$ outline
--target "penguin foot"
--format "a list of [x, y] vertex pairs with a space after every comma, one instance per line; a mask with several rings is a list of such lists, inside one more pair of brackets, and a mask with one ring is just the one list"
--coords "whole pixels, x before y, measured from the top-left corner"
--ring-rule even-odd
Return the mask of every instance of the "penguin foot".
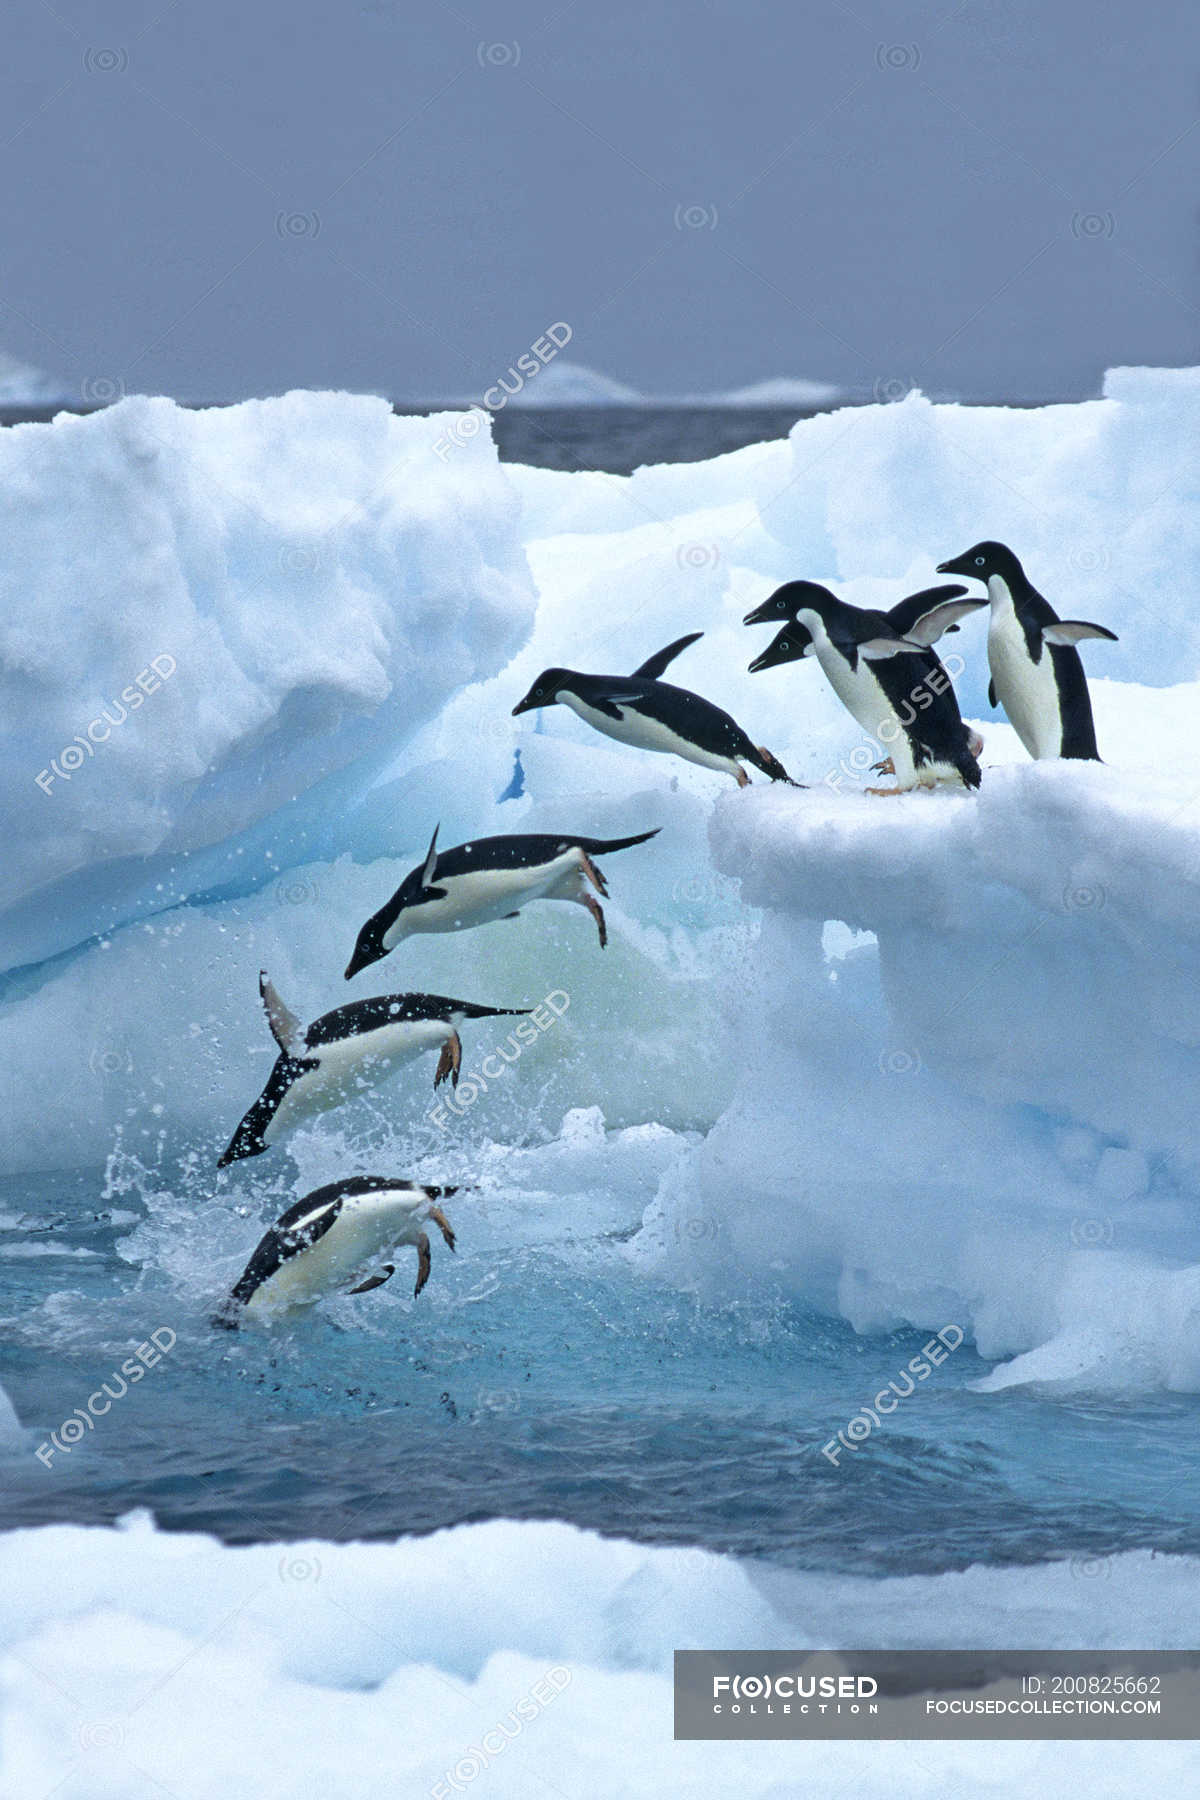
[[349, 1290], [350, 1294], [360, 1294], [369, 1292], [385, 1284], [395, 1272], [395, 1264], [384, 1264], [381, 1271], [367, 1278], [361, 1283]]
[[736, 778], [739, 788], [743, 788], [750, 784], [749, 779], [745, 771], [739, 763], [736, 767]]
[[593, 895], [586, 894], [580, 897], [580, 903], [587, 908], [596, 921], [598, 929], [601, 949], [607, 946], [607, 933], [605, 917], [602, 909]]
[[[872, 772], [882, 775], [890, 775], [894, 776], [896, 772], [893, 761], [890, 757], [872, 765]], [[875, 792], [880, 790], [867, 790]]]
[[608, 897], [608, 891], [604, 875], [593, 862], [587, 852], [581, 849], [580, 853], [583, 872], [596, 890], [603, 897]]
[[449, 1076], [454, 1087], [458, 1085], [461, 1065], [462, 1047], [458, 1032], [453, 1030], [443, 1044], [435, 1074], [434, 1083], [435, 1090]]
[[907, 791], [898, 787], [892, 788], [869, 787], [864, 790], [865, 794], [887, 797], [898, 796]]
[[417, 1239], [418, 1263], [418, 1273], [414, 1291], [414, 1298], [418, 1296], [428, 1279], [431, 1269], [431, 1257], [429, 1239], [425, 1233], [421, 1233]]
[[788, 785], [801, 788], [805, 785], [794, 781], [787, 773], [783, 766], [773, 754], [763, 746], [758, 746], [759, 755], [762, 759], [764, 772], [768, 775], [771, 781], [781, 781]]
[[456, 1246], [456, 1237], [454, 1231], [442, 1210], [435, 1206], [429, 1206], [428, 1216], [438, 1227], [449, 1249], [454, 1252]]

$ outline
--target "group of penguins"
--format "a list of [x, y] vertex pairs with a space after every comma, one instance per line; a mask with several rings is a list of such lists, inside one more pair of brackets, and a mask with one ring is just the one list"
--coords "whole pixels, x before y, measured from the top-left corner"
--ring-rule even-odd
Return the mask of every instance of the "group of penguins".
[[[754, 672], [813, 655], [846, 708], [871, 735], [892, 745], [891, 757], [875, 766], [897, 783], [867, 793], [894, 794], [945, 783], [979, 787], [981, 738], [963, 723], [949, 676], [932, 646], [972, 611], [988, 606], [989, 703], [1002, 706], [1031, 757], [1099, 760], [1086, 677], [1075, 645], [1086, 638], [1116, 639], [1105, 626], [1059, 618], [1007, 546], [987, 540], [937, 568], [986, 585], [986, 598], [950, 583], [909, 596], [887, 612], [857, 608], [810, 580], [789, 581], [745, 617], [744, 624], [777, 623], [781, 627], [768, 648], [748, 665]], [[390, 994], [341, 1005], [304, 1028], [262, 973], [259, 989], [279, 1053], [262, 1093], [239, 1124], [218, 1166], [263, 1153], [306, 1118], [345, 1099], [362, 1081], [432, 1049], [440, 1051], [433, 1084], [459, 1080], [462, 1020], [523, 1014], [530, 1009], [494, 1007], [425, 993]], [[264, 1236], [214, 1322], [234, 1329], [247, 1314], [267, 1319], [336, 1292], [362, 1294], [385, 1284], [396, 1268], [388, 1256], [405, 1244], [418, 1250], [417, 1295], [430, 1271], [429, 1222], [453, 1250], [455, 1235], [439, 1202], [458, 1190], [381, 1176], [356, 1176], [321, 1187], [289, 1207]], [[533, 900], [566, 900], [588, 908], [605, 946], [605, 879], [595, 859], [649, 840], [656, 830], [613, 840], [543, 833], [494, 836], [438, 851], [436, 829], [424, 861], [362, 927], [344, 976], [350, 980], [416, 933], [457, 931], [515, 916]], [[556, 667], [542, 671], [513, 715], [562, 703], [601, 733], [638, 748], [672, 754], [749, 783], [744, 764], [796, 787], [778, 759], [754, 742], [730, 715], [700, 696], [661, 680], [666, 668], [702, 634], [696, 631], [655, 653], [630, 676], [596, 675]]]

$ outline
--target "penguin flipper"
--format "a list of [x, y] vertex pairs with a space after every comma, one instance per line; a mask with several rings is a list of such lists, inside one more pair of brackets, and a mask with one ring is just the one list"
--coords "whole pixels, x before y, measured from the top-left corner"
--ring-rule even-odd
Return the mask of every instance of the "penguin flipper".
[[986, 600], [971, 599], [961, 600], [955, 599], [933, 606], [909, 627], [904, 635], [912, 642], [923, 647], [932, 647], [945, 632], [957, 628], [957, 620], [989, 604]]
[[619, 710], [619, 704], [631, 704], [642, 698], [641, 694], [629, 691], [619, 686], [614, 686], [609, 692], [588, 693], [587, 704], [607, 717], [620, 720], [622, 716]]
[[869, 661], [886, 659], [898, 654], [918, 652], [926, 648], [923, 644], [900, 637], [887, 637], [881, 635], [857, 644], [857, 648], [860, 654]]
[[1117, 634], [1097, 624], [1082, 621], [1062, 620], [1043, 627], [1042, 636], [1045, 643], [1053, 645], [1074, 645], [1083, 639], [1096, 638], [1117, 642]]
[[993, 709], [997, 708], [998, 704], [995, 681], [993, 678], [989, 680], [988, 691], [988, 698], [989, 704]]
[[683, 636], [651, 656], [632, 673], [637, 677], [651, 679], [658, 679], [670, 664], [685, 649], [704, 635], [700, 630]]
[[298, 1040], [303, 1038], [303, 1028], [300, 1022], [283, 1003], [265, 971], [260, 971], [259, 989], [271, 1031], [281, 1051], [290, 1053]]

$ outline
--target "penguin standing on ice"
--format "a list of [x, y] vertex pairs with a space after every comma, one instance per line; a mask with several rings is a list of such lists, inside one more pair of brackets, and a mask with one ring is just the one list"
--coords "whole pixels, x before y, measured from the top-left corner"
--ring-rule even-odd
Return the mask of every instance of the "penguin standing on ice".
[[695, 632], [682, 637], [647, 659], [631, 676], [592, 675], [561, 668], [545, 669], [513, 711], [514, 716], [562, 702], [601, 733], [638, 748], [672, 754], [701, 766], [730, 773], [743, 788], [749, 779], [741, 763], [747, 762], [774, 781], [793, 782], [777, 759], [768, 751], [756, 745], [728, 714], [694, 693], [663, 682], [659, 677], [676, 657], [704, 634]]
[[440, 1049], [434, 1088], [449, 1076], [457, 1086], [462, 1051], [457, 1026], [464, 1019], [522, 1014], [530, 1009], [503, 1009], [435, 995], [404, 993], [374, 997], [336, 1008], [304, 1028], [281, 1000], [265, 973], [260, 974], [260, 990], [270, 1027], [280, 1051], [262, 1094], [243, 1118], [217, 1165], [220, 1169], [237, 1160], [263, 1153], [308, 1117], [338, 1104], [357, 1090], [363, 1077], [376, 1077], [432, 1048]]
[[312, 1305], [330, 1293], [366, 1293], [384, 1284], [396, 1270], [394, 1261], [378, 1262], [402, 1245], [413, 1245], [419, 1256], [414, 1297], [422, 1291], [431, 1269], [430, 1244], [422, 1225], [429, 1220], [439, 1228], [449, 1249], [455, 1249], [455, 1234], [437, 1201], [458, 1191], [456, 1187], [423, 1186], [407, 1180], [376, 1176], [355, 1176], [323, 1186], [291, 1205], [262, 1238], [221, 1311], [213, 1319], [214, 1325], [235, 1330], [245, 1316], [259, 1320]]
[[899, 634], [888, 614], [852, 607], [815, 582], [799, 581], [786, 584], [745, 617], [747, 625], [782, 616], [790, 620], [764, 652], [749, 665], [752, 673], [814, 654], [842, 702], [869, 734], [891, 744], [891, 771], [898, 781], [895, 789], [870, 788], [871, 794], [894, 794], [951, 781], [976, 789], [982, 779], [977, 757], [980, 740], [962, 721], [949, 677], [930, 644], [976, 604], [956, 598], [962, 589], [919, 614], [917, 624], [928, 643], [917, 643]]
[[[944, 633], [957, 631], [959, 619], [984, 606], [986, 602], [976, 599], [962, 599], [969, 591], [959, 584], [941, 584], [907, 596], [884, 614], [896, 635], [906, 639], [912, 645], [931, 648]], [[745, 625], [769, 622], [790, 622], [795, 619], [801, 601], [793, 593], [793, 589], [803, 584], [789, 583], [778, 589], [743, 619]], [[811, 642], [804, 654], [814, 654]]]
[[990, 606], [988, 641], [990, 705], [1001, 704], [1027, 751], [1036, 759], [1055, 758], [1100, 761], [1087, 681], [1076, 643], [1092, 637], [1117, 642], [1116, 635], [1105, 627], [1081, 621], [1063, 621], [1029, 581], [1016, 555], [1001, 542], [982, 541], [960, 556], [938, 565], [939, 572], [968, 576], [986, 582]]
[[587, 907], [597, 924], [602, 949], [607, 941], [605, 917], [595, 894], [607, 897], [605, 877], [592, 859], [639, 844], [657, 835], [657, 829], [614, 840], [547, 834], [515, 834], [486, 837], [438, 853], [436, 828], [423, 865], [411, 871], [389, 901], [363, 925], [344, 976], [347, 980], [388, 954], [401, 940], [412, 933], [456, 931], [495, 920], [515, 918], [524, 905], [540, 899], [569, 901]]

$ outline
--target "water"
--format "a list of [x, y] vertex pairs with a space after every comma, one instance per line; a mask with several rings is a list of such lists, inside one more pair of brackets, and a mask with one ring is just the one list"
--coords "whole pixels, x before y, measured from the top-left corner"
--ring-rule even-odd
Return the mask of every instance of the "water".
[[[736, 1303], [705, 1302], [650, 1280], [633, 1262], [629, 1247], [658, 1178], [650, 1161], [631, 1182], [601, 1159], [591, 1191], [553, 1191], [543, 1213], [456, 1202], [461, 1254], [451, 1258], [436, 1241], [433, 1279], [411, 1309], [388, 1296], [340, 1302], [277, 1334], [214, 1332], [208, 1318], [255, 1238], [291, 1192], [292, 1166], [279, 1155], [215, 1199], [211, 1171], [87, 1169], [25, 1176], [0, 1185], [0, 1379], [29, 1435], [0, 1448], [5, 1523], [109, 1522], [137, 1505], [151, 1507], [164, 1527], [208, 1530], [231, 1542], [298, 1537], [381, 1538], [497, 1516], [557, 1519], [650, 1542], [692, 1544], [829, 1572], [883, 1575], [1065, 1558], [1089, 1577], [1113, 1554], [1136, 1547], [1200, 1553], [1193, 1494], [1200, 1468], [1193, 1399], [1169, 1396], [1105, 1402], [971, 1391], [985, 1365], [964, 1345], [857, 1448], [841, 1450], [836, 1468], [821, 1451], [927, 1341], [911, 1331], [860, 1341], [849, 1328], [768, 1292]], [[557, 468], [629, 469], [651, 461], [686, 462], [787, 433], [796, 410], [628, 409], [505, 410], [492, 421], [503, 458]], [[176, 1335], [170, 1352], [71, 1448], [42, 1465], [34, 1451], [159, 1326]], [[414, 1147], [398, 1144], [392, 1166], [405, 1167]]]
[[[964, 1344], [835, 1468], [821, 1450], [920, 1350], [927, 1333], [858, 1340], [848, 1328], [768, 1294], [750, 1303], [708, 1304], [647, 1279], [631, 1267], [627, 1244], [641, 1217], [632, 1197], [559, 1196], [542, 1232], [505, 1229], [494, 1205], [477, 1216], [465, 1196], [452, 1209], [463, 1254], [436, 1251], [432, 1281], [411, 1310], [377, 1299], [343, 1300], [282, 1332], [218, 1333], [208, 1321], [220, 1284], [202, 1259], [176, 1253], [207, 1188], [171, 1195], [153, 1178], [106, 1202], [103, 1170], [8, 1182], [0, 1192], [0, 1379], [32, 1433], [2, 1457], [6, 1523], [109, 1522], [135, 1506], [150, 1506], [164, 1527], [208, 1530], [231, 1543], [295, 1537], [383, 1538], [493, 1517], [555, 1518], [653, 1543], [695, 1544], [812, 1570], [882, 1575], [1067, 1558], [1086, 1576], [1123, 1549], [1200, 1552], [1200, 1531], [1190, 1499], [1200, 1468], [1191, 1401], [1065, 1402], [1022, 1392], [979, 1396], [969, 1386], [985, 1367]], [[107, 1380], [137, 1339], [164, 1325], [178, 1342], [70, 1451], [39, 1462], [36, 1446]], [[197, 1226], [227, 1236], [228, 1223], [211, 1215]]]

